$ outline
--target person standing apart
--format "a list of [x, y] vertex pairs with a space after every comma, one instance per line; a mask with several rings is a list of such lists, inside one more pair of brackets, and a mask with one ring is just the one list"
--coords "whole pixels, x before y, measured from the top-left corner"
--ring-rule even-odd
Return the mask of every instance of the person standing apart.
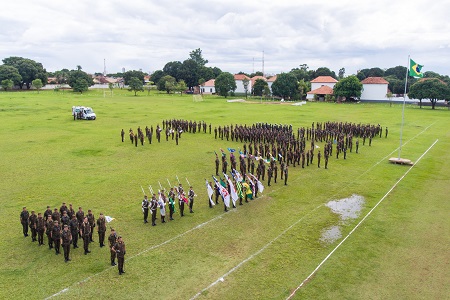
[[124, 264], [124, 257], [126, 253], [126, 249], [125, 244], [121, 236], [119, 236], [117, 240], [117, 241], [112, 248], [112, 250], [116, 253], [118, 261], [118, 267], [119, 275], [121, 275], [126, 272], [123, 270]]
[[99, 239], [100, 248], [105, 246], [104, 244], [106, 228], [106, 220], [102, 212], [101, 214], [100, 212], [99, 219], [97, 219], [97, 228]]
[[65, 261], [66, 263], [71, 260], [69, 257], [70, 249], [70, 245], [72, 241], [72, 235], [68, 225], [64, 225], [63, 231], [61, 235], [61, 243], [63, 248]]
[[28, 235], [28, 231], [29, 213], [26, 208], [27, 207], [23, 207], [23, 209], [21, 213], [20, 214], [20, 221], [22, 225], [23, 229], [23, 233], [24, 237], [27, 237]]
[[84, 253], [86, 255], [91, 252], [88, 248], [89, 247], [91, 231], [91, 227], [88, 221], [88, 217], [84, 217], [84, 219], [80, 229], [80, 233], [83, 239]]

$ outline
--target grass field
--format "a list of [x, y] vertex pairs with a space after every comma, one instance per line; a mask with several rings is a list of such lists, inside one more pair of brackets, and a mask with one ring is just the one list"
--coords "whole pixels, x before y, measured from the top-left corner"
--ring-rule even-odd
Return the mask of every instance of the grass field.
[[[192, 102], [192, 96], [150, 94], [135, 97], [129, 92], [115, 91], [114, 97], [104, 98], [103, 92], [94, 90], [82, 95], [49, 91], [0, 93], [1, 210], [0, 299], [84, 299], [117, 297], [127, 299], [191, 299], [197, 295], [199, 299], [286, 299], [340, 243], [375, 205], [379, 204], [364, 221], [332, 254], [295, 294], [294, 299], [449, 299], [449, 226], [450, 112], [446, 109], [420, 109], [416, 106], [405, 106], [402, 156], [418, 163], [413, 167], [388, 164], [388, 158], [398, 156], [402, 106], [385, 104], [352, 104], [308, 103], [302, 106], [252, 103], [227, 103], [223, 98], [205, 97], [203, 102]], [[375, 138], [371, 146], [360, 144], [360, 154], [348, 153], [347, 159], [331, 157], [328, 170], [315, 166], [290, 168], [288, 187], [279, 182], [265, 189], [263, 196], [227, 213], [223, 213], [223, 204], [209, 209], [204, 180], [210, 180], [214, 170], [214, 150], [243, 147], [241, 143], [214, 139], [214, 134], [183, 134], [178, 147], [172, 140], [135, 147], [127, 140], [120, 142], [120, 130], [161, 124], [162, 119], [205, 120], [213, 126], [264, 122], [309, 127], [312, 122], [330, 121], [378, 124], [389, 128], [389, 138]], [[96, 233], [89, 255], [84, 256], [82, 248], [71, 251], [72, 262], [65, 264], [62, 255], [58, 256], [46, 246], [40, 247], [23, 236], [18, 217], [23, 206], [43, 213], [47, 205], [59, 208], [62, 201], [93, 210], [96, 217], [101, 212], [117, 219], [110, 223], [124, 238], [127, 248], [125, 276], [118, 276], [117, 269], [109, 265], [109, 249], [99, 247]], [[176, 174], [185, 186], [187, 176], [197, 195], [193, 213], [181, 218], [177, 212], [174, 221], [154, 227], [143, 223], [140, 205], [142, 200], [141, 186], [157, 188], [159, 181], [167, 188], [167, 179], [176, 184]], [[364, 196], [365, 203], [358, 217], [344, 223], [325, 205], [330, 201], [349, 197], [354, 194]], [[96, 121], [73, 121], [70, 110], [73, 105], [92, 106], [98, 116]], [[321, 241], [323, 230], [340, 224], [342, 237], [331, 243]]]

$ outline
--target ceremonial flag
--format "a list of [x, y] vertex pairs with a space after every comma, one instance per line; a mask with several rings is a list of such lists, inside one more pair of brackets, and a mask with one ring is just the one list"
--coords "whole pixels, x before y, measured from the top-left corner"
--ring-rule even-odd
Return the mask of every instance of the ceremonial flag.
[[244, 158], [248, 157], [243, 153], [243, 152], [239, 150], [240, 156]]
[[243, 181], [243, 177], [242, 176], [237, 170], [233, 169], [234, 173], [234, 177], [236, 181], [241, 182]]
[[249, 173], [251, 177], [253, 177], [256, 182], [257, 182], [258, 190], [261, 194], [264, 190], [264, 187], [262, 183], [257, 179], [257, 177], [250, 173]]
[[224, 172], [224, 175], [229, 184], [230, 188], [231, 199], [232, 199], [234, 206], [238, 198], [239, 198], [235, 188], [232, 182], [226, 174]]
[[226, 188], [227, 186], [225, 182], [224, 182], [222, 178], [220, 178], [220, 183], [222, 186], [222, 187]]
[[232, 153], [236, 151], [235, 149], [231, 148], [227, 148], [228, 151]]
[[215, 204], [213, 200], [212, 201], [212, 196], [214, 192], [212, 188], [208, 182], [209, 181], [205, 180], [206, 182], [207, 193], [209, 198], [209, 200], [212, 206], [216, 205]]
[[244, 198], [242, 187], [242, 183], [240, 181], [236, 181], [237, 192], [239, 197], [242, 198]]
[[248, 183], [247, 182], [243, 182], [242, 185], [245, 189], [247, 197], [248, 198], [252, 199], [253, 196], [252, 191]]
[[226, 155], [223, 150], [224, 149], [220, 149], [220, 150], [222, 154], [222, 156], [226, 156]]
[[106, 222], [108, 223], [112, 221], [113, 220], [114, 220], [116, 219], [109, 216], [105, 216]]
[[214, 176], [212, 176], [219, 191], [223, 199], [225, 206], [229, 208], [230, 206], [230, 196], [226, 188], [224, 188]]
[[250, 181], [252, 190], [252, 194], [256, 194], [256, 188], [255, 184], [249, 176], [247, 174], [247, 177], [249, 180]]
[[421, 78], [423, 77], [423, 73], [421, 73], [421, 68], [422, 70], [423, 65], [420, 65], [416, 63], [411, 59], [410, 60], [410, 66], [409, 75], [416, 78]]

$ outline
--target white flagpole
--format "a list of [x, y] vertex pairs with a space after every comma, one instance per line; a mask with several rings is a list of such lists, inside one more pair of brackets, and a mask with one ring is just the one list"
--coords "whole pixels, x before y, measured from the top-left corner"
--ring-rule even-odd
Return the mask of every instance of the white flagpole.
[[402, 116], [402, 120], [400, 134], [400, 144], [399, 149], [398, 158], [400, 161], [401, 156], [402, 140], [402, 135], [404, 120], [404, 111], [405, 107], [406, 95], [407, 85], [409, 72], [410, 62], [410, 55], [408, 55], [408, 59], [406, 75], [405, 80], [404, 97], [403, 95], [404, 101], [403, 99]]

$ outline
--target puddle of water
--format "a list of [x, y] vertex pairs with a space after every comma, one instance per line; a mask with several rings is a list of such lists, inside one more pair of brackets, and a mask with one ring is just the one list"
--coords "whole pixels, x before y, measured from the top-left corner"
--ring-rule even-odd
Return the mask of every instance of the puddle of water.
[[332, 226], [326, 229], [322, 232], [322, 237], [321, 235], [320, 241], [325, 243], [330, 244], [339, 239], [342, 237], [341, 231], [339, 226], [335, 225], [337, 226]]
[[338, 199], [340, 200], [334, 200], [327, 203], [326, 206], [330, 208], [332, 212], [338, 214], [343, 221], [350, 219], [354, 219], [358, 217], [361, 210], [365, 202], [364, 197], [359, 195], [354, 194], [348, 198]]
[[[326, 206], [330, 208], [332, 212], [338, 214], [341, 220], [341, 225], [344, 225], [346, 220], [352, 219], [356, 219], [359, 215], [365, 203], [364, 197], [359, 195], [354, 194], [348, 198], [344, 198], [342, 199], [329, 201]], [[330, 244], [341, 238], [342, 234], [339, 225], [334, 225], [323, 230], [322, 235], [320, 241], [325, 243]]]

